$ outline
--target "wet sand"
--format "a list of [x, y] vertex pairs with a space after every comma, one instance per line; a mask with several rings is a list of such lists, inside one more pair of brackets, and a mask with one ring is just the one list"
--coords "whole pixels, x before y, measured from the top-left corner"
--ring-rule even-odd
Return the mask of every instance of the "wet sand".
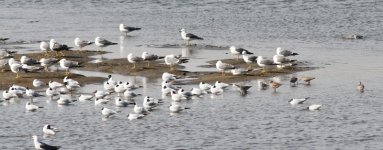
[[[261, 78], [270, 77], [278, 75], [289, 74], [300, 71], [305, 71], [315, 69], [315, 67], [310, 67], [305, 63], [299, 62], [298, 65], [290, 68], [268, 70], [267, 73], [262, 73], [256, 65], [252, 66], [253, 70], [248, 72], [246, 75], [235, 76], [230, 73], [226, 73], [223, 77], [220, 72], [216, 71], [215, 66], [216, 60], [208, 61], [206, 65], [200, 67], [212, 68], [216, 72], [195, 72], [183, 70], [185, 67], [181, 65], [176, 66], [174, 70], [170, 70], [170, 67], [164, 64], [163, 60], [152, 61], [148, 67], [147, 62], [136, 63], [136, 69], [133, 69], [133, 64], [129, 63], [126, 58], [104, 60], [98, 63], [90, 63], [97, 58], [92, 58], [89, 56], [104, 54], [107, 52], [88, 51], [84, 51], [80, 53], [77, 51], [64, 51], [64, 58], [71, 60], [78, 61], [81, 66], [73, 69], [102, 72], [134, 76], [141, 76], [149, 78], [160, 78], [163, 72], [169, 72], [181, 76], [186, 80], [181, 80], [182, 83], [198, 83], [202, 81], [207, 82], [213, 82], [217, 80], [225, 82], [236, 82], [248, 80], [252, 80]], [[16, 84], [24, 86], [32, 86], [32, 81], [35, 79], [40, 79], [46, 82], [50, 80], [58, 81], [62, 82], [62, 80], [65, 76], [63, 71], [53, 72], [48, 72], [40, 73], [44, 71], [36, 73], [20, 73], [21, 78], [17, 79], [15, 78], [15, 74], [10, 71], [8, 67], [7, 67], [5, 72], [1, 73], [0, 77], [3, 79], [0, 85], [0, 89], [6, 89], [13, 84]], [[102, 82], [106, 79], [105, 78], [97, 77], [88, 77], [77, 74], [72, 74], [69, 76], [83, 84]], [[234, 59], [224, 59], [223, 62], [232, 64], [242, 68], [246, 68], [249, 66], [241, 59], [238, 60]], [[37, 59], [42, 57], [42, 53], [33, 53], [29, 54], [23, 54], [32, 58]], [[18, 61], [21, 55], [21, 54], [17, 54], [13, 57]]]

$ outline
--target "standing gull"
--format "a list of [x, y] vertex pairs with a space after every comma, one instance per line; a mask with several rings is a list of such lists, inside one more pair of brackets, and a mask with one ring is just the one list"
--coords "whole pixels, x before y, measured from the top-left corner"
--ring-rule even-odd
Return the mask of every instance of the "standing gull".
[[63, 56], [65, 55], [61, 52], [63, 51], [71, 49], [73, 47], [68, 47], [67, 45], [58, 43], [55, 39], [51, 39], [50, 42], [50, 49], [51, 51], [55, 51], [56, 52], [56, 56], [58, 56], [58, 52], [60, 52], [62, 55]]
[[248, 51], [248, 50], [241, 48], [236, 48], [235, 46], [231, 46], [229, 49], [231, 53], [232, 54], [237, 56], [237, 60], [238, 60], [240, 55], [247, 54], [247, 55], [252, 54], [254, 53]]
[[79, 39], [81, 38], [76, 37], [74, 41], [75, 46], [79, 47], [80, 51], [82, 51], [82, 48], [89, 45], [93, 44], [94, 42], [83, 40]]
[[134, 57], [132, 53], [129, 53], [127, 57], [128, 62], [133, 64], [133, 68], [131, 69], [135, 69], [136, 67], [136, 63], [138, 63], [144, 60], [140, 57], [135, 56]]
[[41, 41], [40, 46], [40, 50], [44, 52], [45, 52], [45, 56], [48, 56], [48, 51], [50, 50], [50, 46], [49, 43], [45, 42], [46, 41]]
[[278, 65], [272, 61], [274, 60], [266, 59], [265, 57], [259, 56], [257, 58], [257, 62], [258, 66], [259, 66], [263, 68], [262, 72], [263, 72], [267, 71], [264, 69], [267, 67]]
[[54, 58], [41, 58], [39, 61], [41, 66], [45, 68], [44, 69], [45, 71], [49, 71], [48, 68], [58, 62], [58, 59]]
[[20, 72], [22, 68], [22, 65], [18, 64], [14, 64], [10, 65], [10, 68], [13, 73], [16, 73], [16, 77], [14, 78], [20, 78], [19, 74], [19, 70]]
[[247, 68], [251, 68], [253, 66], [251, 65], [257, 62], [257, 56], [251, 56], [245, 53], [247, 52], [243, 51], [242, 53], [243, 59], [248, 65], [249, 63], [249, 67]]
[[190, 33], [186, 33], [186, 31], [184, 28], [180, 29], [182, 39], [187, 42], [186, 43], [187, 46], [191, 44], [189, 42], [193, 40], [203, 40], [203, 38], [202, 38]]
[[66, 70], [65, 75], [69, 75], [70, 73], [69, 74], [69, 69], [73, 67], [78, 67], [79, 65], [77, 61], [72, 61], [64, 59], [62, 59], [58, 62], [60, 63], [60, 67]]
[[300, 55], [297, 53], [295, 53], [288, 50], [282, 50], [281, 46], [280, 48], [279, 46], [276, 50], [277, 55], [281, 55], [287, 57], [287, 56], [291, 56]]
[[143, 61], [147, 61], [147, 66], [149, 67], [150, 66], [150, 62], [152, 61], [156, 61], [155, 60], [164, 58], [165, 57], [161, 57], [154, 54], [149, 54], [148, 52], [144, 52], [143, 51], [142, 56]]
[[141, 30], [141, 28], [133, 27], [125, 26], [124, 24], [120, 24], [119, 27], [120, 32], [124, 33], [124, 35], [125, 33], [127, 37], [128, 33], [136, 30]]
[[189, 59], [181, 58], [181, 56], [176, 56], [172, 54], [170, 55], [166, 55], [164, 59], [165, 59], [165, 64], [169, 66], [170, 66], [170, 70], [174, 70], [174, 66], [179, 64], [186, 63], [187, 63]]
[[225, 72], [226, 70], [235, 69], [235, 66], [234, 66], [230, 64], [224, 63], [220, 60], [216, 62], [216, 67], [220, 72], [221, 70], [222, 76], [225, 76]]
[[100, 47], [101, 51], [103, 47], [106, 47], [110, 45], [115, 45], [118, 43], [111, 42], [105, 39], [98, 37], [96, 37], [95, 40], [95, 45], [99, 47]]

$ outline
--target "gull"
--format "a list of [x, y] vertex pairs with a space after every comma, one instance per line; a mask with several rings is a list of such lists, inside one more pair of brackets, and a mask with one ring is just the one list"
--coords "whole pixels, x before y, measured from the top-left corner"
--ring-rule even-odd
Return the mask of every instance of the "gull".
[[220, 60], [216, 62], [216, 68], [220, 71], [222, 72], [222, 76], [225, 76], [225, 72], [226, 70], [235, 69], [235, 66], [234, 66], [230, 64], [224, 63]]
[[131, 69], [135, 69], [136, 65], [136, 63], [138, 63], [144, 60], [140, 57], [135, 56], [134, 57], [132, 53], [129, 53], [127, 57], [128, 62], [133, 64], [133, 68]]
[[3, 90], [3, 94], [1, 95], [3, 95], [3, 99], [8, 100], [12, 99], [13, 98], [17, 98], [18, 97], [15, 93], [7, 91], [6, 89], [4, 92]]
[[116, 114], [116, 111], [103, 107], [102, 107], [101, 111], [102, 109], [101, 113], [103, 116], [107, 118], [111, 116], [112, 115]]
[[158, 104], [162, 102], [158, 99], [147, 96], [145, 96], [143, 102], [143, 107], [146, 108], [144, 109], [150, 111], [151, 110], [157, 106], [160, 105]]
[[356, 34], [352, 34], [350, 35], [346, 35], [341, 38], [348, 39], [361, 39], [365, 38], [361, 35]]
[[63, 80], [63, 82], [68, 82], [70, 84], [74, 85], [78, 85], [79, 86], [80, 85], [78, 81], [75, 80], [70, 78], [67, 76], [65, 76]]
[[274, 92], [276, 92], [276, 89], [280, 87], [282, 84], [281, 84], [277, 82], [275, 82], [271, 80], [270, 82], [269, 80], [269, 86], [274, 89]]
[[241, 48], [236, 48], [235, 46], [231, 46], [229, 49], [231, 54], [236, 55], [237, 56], [237, 60], [238, 60], [240, 55], [244, 55], [244, 54], [248, 55], [249, 54], [253, 54], [253, 53], [248, 51], [248, 50]]
[[251, 71], [250, 69], [238, 68], [234, 69], [232, 69], [230, 70], [232, 74], [232, 75], [237, 76], [241, 75], [245, 75]]
[[216, 87], [224, 89], [228, 87], [230, 85], [228, 84], [220, 81], [216, 81], [215, 84]]
[[276, 50], [276, 54], [279, 55], [286, 56], [284, 57], [291, 56], [300, 55], [297, 53], [295, 53], [288, 50], [282, 50], [281, 46], [280, 48], [279, 46]]
[[145, 115], [142, 114], [130, 113], [128, 115], [128, 120], [134, 120], [143, 118]]
[[179, 102], [183, 99], [187, 99], [187, 98], [181, 95], [181, 94], [174, 90], [170, 90], [172, 91], [169, 93], [171, 93], [171, 97], [173, 101], [178, 102]]
[[110, 83], [107, 81], [105, 82], [104, 82], [103, 86], [106, 91], [112, 92], [114, 90], [115, 86], [115, 85]]
[[257, 62], [258, 66], [262, 67], [263, 69], [263, 71], [265, 71], [265, 67], [273, 66], [278, 65], [272, 61], [274, 60], [266, 59], [265, 57], [259, 56], [257, 58]]
[[295, 62], [297, 60], [291, 60], [282, 55], [277, 55], [279, 54], [275, 55], [274, 54], [273, 59], [274, 63], [280, 65], [291, 63]]
[[64, 84], [54, 81], [49, 81], [48, 84], [49, 87], [53, 89], [55, 89], [59, 87], [63, 87], [64, 85]]
[[21, 56], [20, 60], [21, 64], [32, 65], [30, 64], [35, 64], [37, 61], [31, 58], [24, 55], [22, 56]]
[[243, 59], [245, 62], [245, 63], [249, 64], [248, 68], [250, 68], [253, 66], [251, 65], [257, 62], [257, 56], [251, 56], [245, 53], [247, 52], [243, 51], [242, 54]]
[[170, 93], [174, 90], [176, 90], [172, 88], [167, 86], [162, 86], [161, 90], [162, 94], [166, 95]]
[[126, 88], [124, 89], [132, 90], [143, 87], [141, 86], [136, 85], [131, 82], [124, 82], [126, 83], [122, 85]]
[[44, 52], [45, 52], [45, 56], [47, 56], [50, 49], [50, 47], [49, 43], [45, 42], [46, 41], [41, 41], [40, 44], [40, 50]]
[[205, 82], [200, 82], [199, 87], [201, 90], [205, 91], [210, 90], [211, 86], [211, 85]]
[[14, 51], [10, 51], [6, 49], [4, 49], [0, 51], [0, 59], [9, 58], [13, 57], [12, 56], [12, 54], [17, 53]]
[[66, 95], [60, 95], [60, 97], [58, 101], [57, 99], [57, 104], [60, 105], [68, 105], [73, 102], [70, 98], [70, 96]]
[[120, 32], [124, 33], [124, 35], [125, 33], [127, 37], [128, 33], [136, 30], [141, 30], [141, 28], [134, 27], [124, 26], [124, 24], [120, 24], [119, 27]]
[[110, 82], [108, 83], [115, 85], [118, 83], [114, 80], [113, 81], [112, 75], [108, 75], [108, 81], [106, 82]]
[[144, 109], [146, 108], [138, 106], [137, 103], [133, 103], [134, 105], [134, 110], [133, 108], [134, 113], [138, 114], [142, 114], [146, 115], [148, 113], [147, 110]]
[[96, 91], [93, 92], [95, 96], [96, 99], [103, 98], [104, 98], [109, 95], [111, 94], [108, 92], [96, 90]]
[[31, 89], [30, 90], [27, 86], [26, 91], [26, 95], [31, 98], [31, 102], [32, 102], [34, 97], [40, 97], [44, 95], [42, 95]]
[[182, 88], [181, 87], [178, 91], [178, 94], [182, 95], [180, 96], [187, 98], [185, 99], [189, 99], [192, 95], [193, 94], [189, 91], [186, 91]]
[[35, 72], [43, 69], [45, 67], [34, 66], [30, 66], [26, 64], [22, 64], [21, 69], [26, 72]]
[[258, 83], [258, 88], [261, 90], [265, 90], [269, 85], [261, 81], [256, 82]]
[[306, 76], [304, 77], [303, 77], [299, 80], [302, 80], [308, 84], [306, 85], [310, 85], [310, 81], [316, 79], [314, 77], [310, 77]]
[[47, 84], [42, 81], [38, 79], [34, 79], [32, 83], [33, 86], [36, 87], [41, 87]]
[[103, 47], [106, 47], [110, 45], [115, 45], [118, 43], [111, 42], [105, 39], [98, 37], [96, 37], [95, 40], [95, 44], [96, 46], [101, 48], [101, 51]]
[[22, 68], [22, 65], [18, 64], [14, 64], [10, 65], [10, 68], [13, 73], [16, 73], [16, 77], [14, 78], [20, 78], [19, 74], [19, 70], [20, 72]]
[[58, 62], [58, 59], [54, 58], [41, 58], [39, 61], [41, 66], [45, 68], [45, 71], [49, 71], [48, 68]]
[[50, 87], [46, 89], [46, 95], [50, 97], [50, 99], [53, 99], [54, 96], [58, 96], [60, 93], [53, 88], [50, 88]]
[[219, 94], [223, 93], [223, 89], [214, 85], [210, 88], [210, 92], [213, 94]]
[[172, 70], [174, 70], [173, 66], [174, 67], [176, 65], [184, 63], [187, 63], [189, 59], [181, 58], [181, 56], [176, 56], [172, 54], [170, 55], [166, 55], [164, 59], [165, 60], [165, 64], [171, 67], [169, 68]]
[[69, 69], [73, 67], [78, 67], [79, 65], [80, 64], [76, 61], [74, 61], [63, 59], [62, 59], [58, 62], [60, 63], [60, 67], [66, 70], [65, 75], [69, 75], [70, 73], [69, 74]]
[[181, 106], [180, 103], [176, 102], [172, 102], [169, 108], [170, 112], [173, 113], [177, 113], [181, 111], [186, 109], [190, 109], [191, 108]]
[[161, 56], [161, 57], [154, 54], [150, 54], [147, 52], [143, 52], [142, 55], [142, 60], [147, 62], [147, 66], [149, 67], [150, 66], [150, 62], [153, 61], [160, 59], [161, 59], [165, 58]]
[[80, 85], [78, 83], [74, 82], [64, 82], [65, 87], [70, 91], [73, 91], [78, 89], [79, 87], [80, 89]]
[[108, 99], [98, 98], [96, 98], [95, 101], [95, 105], [107, 104], [109, 101]]
[[58, 52], [60, 52], [62, 55], [63, 56], [65, 55], [61, 52], [63, 51], [71, 49], [73, 47], [68, 47], [67, 45], [58, 43], [55, 39], [51, 39], [50, 42], [50, 49], [51, 51], [55, 51], [56, 52], [56, 56], [58, 56]]
[[28, 101], [26, 104], [26, 107], [25, 107], [27, 111], [35, 111], [40, 108], [44, 108], [42, 107], [37, 106], [33, 104], [31, 104], [33, 103]]
[[364, 84], [360, 81], [358, 85], [357, 86], [357, 90], [362, 93], [364, 92], [364, 88], [365, 88]]
[[1, 37], [0, 40], [4, 45], [5, 43], [5, 41], [9, 40], [9, 38], [5, 38]]
[[79, 97], [79, 101], [89, 101], [95, 96], [93, 95], [85, 94], [81, 94]]
[[119, 97], [116, 97], [115, 100], [115, 105], [118, 107], [127, 107], [128, 106], [128, 102], [124, 100]]
[[82, 40], [78, 37], [76, 37], [74, 41], [75, 46], [79, 47], [80, 51], [81, 51], [83, 47], [93, 44], [94, 42], [83, 40]]
[[177, 76], [175, 74], [167, 73], [169, 72], [164, 72], [162, 75], [162, 80], [165, 81], [172, 81], [177, 79]]
[[26, 89], [27, 88], [19, 85], [16, 85], [14, 84], [8, 89], [12, 90], [16, 90], [21, 93], [25, 93]]
[[118, 84], [114, 86], [114, 90], [117, 94], [117, 96], [120, 96], [120, 94], [125, 92], [127, 89], [122, 85]]
[[51, 125], [47, 124], [48, 125], [44, 125], [43, 129], [43, 133], [46, 135], [55, 135], [56, 133], [56, 132], [60, 131], [56, 128], [53, 128]]
[[238, 90], [239, 90], [239, 91], [241, 95], [245, 95], [249, 92], [247, 91], [253, 86], [248, 86], [240, 84], [233, 84], [234, 87]]
[[10, 66], [14, 64], [18, 64], [21, 65], [21, 62], [17, 61], [13, 58], [9, 58], [11, 59], [8, 59], [8, 65]]
[[203, 40], [203, 38], [202, 38], [190, 33], [186, 33], [186, 31], [184, 28], [180, 29], [182, 39], [187, 42], [186, 43], [187, 46], [191, 44], [189, 42], [193, 40]]
[[131, 99], [137, 96], [138, 96], [142, 94], [137, 94], [129, 90], [126, 90], [124, 93], [124, 97], [128, 99]]
[[304, 102], [310, 98], [308, 97], [304, 98], [298, 98], [300, 99], [294, 98], [289, 100], [288, 102], [292, 105], [302, 104]]
[[320, 109], [322, 105], [320, 104], [313, 104], [309, 106], [308, 105], [307, 110], [314, 111], [319, 110]]
[[291, 77], [290, 80], [290, 86], [296, 86], [296, 84], [298, 80], [298, 78], [296, 77]]
[[191, 90], [191, 94], [195, 96], [200, 96], [204, 94], [205, 94], [207, 93], [199, 88], [192, 88]]
[[39, 141], [37, 136], [35, 135], [32, 136], [34, 143], [34, 147], [35, 145], [36, 150], [57, 150], [61, 147], [59, 146], [52, 146], [45, 143]]
[[165, 82], [165, 80], [161, 82], [161, 87], [166, 86], [174, 88], [173, 85], [173, 81], [166, 80]]

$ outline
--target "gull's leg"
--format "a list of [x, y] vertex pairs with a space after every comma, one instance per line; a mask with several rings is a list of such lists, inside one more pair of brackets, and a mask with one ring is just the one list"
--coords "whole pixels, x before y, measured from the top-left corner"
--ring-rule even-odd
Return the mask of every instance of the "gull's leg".
[[16, 79], [20, 78], [18, 71], [16, 74], [16, 78], [15, 76]]
[[147, 62], [147, 67], [151, 66], [150, 65], [150, 61]]
[[136, 67], [136, 63], [133, 63], [133, 65], [132, 69], [135, 69]]

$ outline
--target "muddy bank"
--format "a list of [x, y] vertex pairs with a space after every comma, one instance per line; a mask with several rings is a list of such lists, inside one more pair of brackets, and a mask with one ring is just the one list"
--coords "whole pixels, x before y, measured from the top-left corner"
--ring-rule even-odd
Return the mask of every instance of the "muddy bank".
[[[4, 72], [0, 72], [0, 76], [1, 80], [0, 85], [0, 90], [4, 90], [13, 84], [24, 86], [33, 87], [32, 83], [34, 79], [39, 79], [47, 83], [51, 80], [56, 81], [63, 82], [64, 75], [64, 71], [51, 72], [47, 72], [43, 70], [38, 72], [32, 73], [31, 72], [25, 73], [19, 73], [20, 77], [16, 79], [16, 74], [10, 71], [9, 65], [5, 65]], [[70, 60], [79, 61], [80, 65], [82, 65], [89, 61], [94, 60], [90, 56], [101, 54], [106, 52], [84, 51], [80, 53], [76, 51], [65, 51], [63, 57], [57, 57], [58, 59], [63, 58]], [[78, 81], [82, 84], [96, 83], [105, 81], [105, 78], [99, 77], [88, 77], [78, 74], [70, 74], [69, 77], [74, 79]], [[22, 55], [25, 55], [29, 57], [37, 60], [45, 56], [41, 53], [32, 53], [28, 54], [15, 54], [12, 56], [18, 61]], [[39, 66], [39, 63], [34, 65]], [[56, 54], [51, 53], [52, 56]]]

